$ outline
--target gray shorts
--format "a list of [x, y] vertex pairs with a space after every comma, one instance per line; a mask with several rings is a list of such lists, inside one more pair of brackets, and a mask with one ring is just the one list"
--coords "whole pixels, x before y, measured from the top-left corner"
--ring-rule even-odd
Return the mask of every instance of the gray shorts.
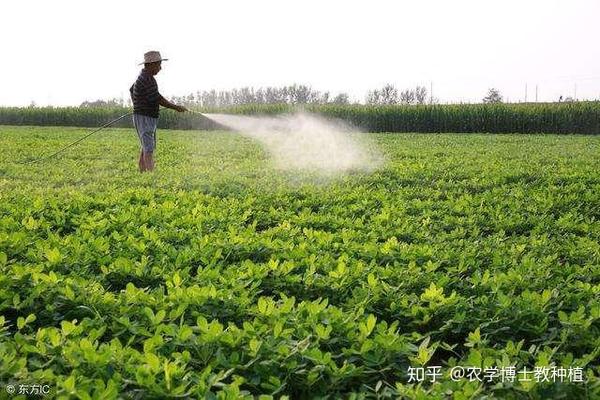
[[155, 118], [139, 114], [133, 114], [133, 122], [139, 137], [142, 148], [145, 153], [153, 152], [156, 146], [156, 133], [158, 118]]

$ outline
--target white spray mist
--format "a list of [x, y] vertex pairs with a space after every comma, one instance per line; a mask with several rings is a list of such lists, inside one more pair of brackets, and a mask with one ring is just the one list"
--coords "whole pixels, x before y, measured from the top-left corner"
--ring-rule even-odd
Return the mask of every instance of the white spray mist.
[[309, 170], [327, 174], [335, 174], [353, 170], [366, 171], [373, 171], [379, 164], [380, 157], [374, 153], [373, 149], [369, 152], [365, 150], [367, 146], [366, 142], [355, 134], [357, 130], [348, 125], [338, 121], [333, 121], [311, 114], [302, 112], [293, 114], [272, 117], [260, 116], [245, 116], [222, 114], [203, 114], [220, 124], [231, 128], [258, 141], [265, 146], [274, 159], [278, 168], [286, 170]]

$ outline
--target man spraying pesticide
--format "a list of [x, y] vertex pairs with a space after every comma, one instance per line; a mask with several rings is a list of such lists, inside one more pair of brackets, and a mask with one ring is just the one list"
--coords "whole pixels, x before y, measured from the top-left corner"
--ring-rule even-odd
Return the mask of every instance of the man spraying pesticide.
[[144, 62], [139, 64], [144, 66], [135, 82], [130, 88], [130, 92], [133, 104], [133, 122], [140, 140], [141, 148], [139, 163], [140, 172], [148, 171], [152, 171], [154, 167], [153, 153], [156, 147], [156, 132], [159, 114], [159, 105], [180, 112], [188, 111], [185, 107], [174, 104], [167, 100], [159, 93], [157, 83], [154, 77], [161, 69], [161, 62], [169, 59], [163, 59], [158, 51], [149, 51], [144, 54]]
[[156, 134], [159, 112], [159, 106], [170, 108], [179, 112], [190, 111], [186, 108], [172, 103], [166, 99], [159, 93], [157, 84], [154, 77], [161, 69], [161, 62], [168, 59], [163, 59], [158, 51], [150, 51], [144, 54], [144, 62], [138, 65], [145, 64], [135, 83], [129, 88], [134, 108], [133, 113], [129, 112], [114, 119], [73, 142], [49, 155], [21, 162], [25, 164], [32, 164], [46, 161], [60, 154], [100, 131], [133, 114], [133, 122], [139, 137], [142, 149], [140, 155], [139, 164], [140, 172], [149, 171], [154, 169], [153, 153], [156, 146]]

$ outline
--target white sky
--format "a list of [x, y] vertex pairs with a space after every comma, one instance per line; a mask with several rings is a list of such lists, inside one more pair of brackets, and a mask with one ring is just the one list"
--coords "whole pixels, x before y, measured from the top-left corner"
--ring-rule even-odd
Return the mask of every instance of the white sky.
[[330, 1], [324, 0], [280, 1], [192, 1], [174, 0], [116, 1], [21, 0], [2, 2], [0, 25], [2, 64], [0, 68], [0, 105], [27, 105], [33, 101], [39, 105], [79, 105], [82, 101], [128, 96], [128, 89], [137, 76], [143, 52], [158, 49], [168, 59], [157, 78], [162, 95], [181, 95], [205, 89], [228, 89], [245, 86], [279, 86], [294, 83], [309, 84], [315, 89], [349, 93], [353, 100], [364, 101], [366, 91], [392, 82], [400, 89], [433, 83], [434, 96], [443, 101], [479, 101], [489, 87], [497, 87], [509, 101], [522, 100], [528, 83], [528, 100], [535, 100], [535, 85], [539, 85], [539, 101], [556, 100], [559, 95], [573, 96], [575, 84], [579, 99], [600, 98], [600, 0], [492, 0]]

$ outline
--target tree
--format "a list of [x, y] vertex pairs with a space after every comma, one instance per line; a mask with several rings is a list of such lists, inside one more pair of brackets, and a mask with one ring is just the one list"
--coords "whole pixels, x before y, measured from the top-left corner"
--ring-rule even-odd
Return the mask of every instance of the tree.
[[217, 106], [223, 107], [224, 106], [228, 106], [233, 104], [232, 93], [233, 92], [229, 91], [222, 90], [218, 92], [217, 99]]
[[381, 89], [381, 98], [382, 104], [397, 104], [398, 102], [398, 90], [394, 85], [388, 84]]
[[376, 90], [372, 90], [368, 91], [367, 95], [365, 100], [367, 105], [368, 104], [373, 105], [380, 104], [380, 94], [379, 90], [375, 89]]
[[123, 106], [123, 103], [120, 99], [114, 98], [107, 101], [105, 100], [85, 101], [80, 104], [80, 107], [89, 108], [99, 108], [113, 106]]
[[490, 88], [488, 91], [487, 96], [482, 99], [483, 103], [487, 104], [502, 103], [503, 99], [501, 95], [499, 90], [495, 88]]
[[329, 101], [330, 96], [330, 92], [328, 91], [324, 92], [320, 95], [320, 96], [316, 98], [316, 102], [319, 104], [327, 104]]
[[202, 94], [202, 100], [201, 105], [205, 107], [216, 107], [218, 104], [218, 96], [216, 90], [212, 89], [211, 91], [203, 91]]
[[186, 100], [186, 104], [189, 106], [195, 104], [196, 100], [196, 99], [193, 93], [191, 93], [187, 96]]
[[400, 103], [402, 104], [409, 105], [414, 103], [415, 99], [415, 90], [405, 89], [400, 94]]
[[400, 92], [391, 84], [387, 84], [382, 89], [372, 90], [367, 93], [366, 100], [366, 104], [398, 104], [398, 103], [406, 105], [415, 104], [425, 104], [427, 101], [427, 89], [422, 86], [418, 86], [414, 89], [406, 89]]
[[425, 87], [421, 86], [417, 86], [414, 91], [415, 95], [415, 100], [417, 104], [425, 104], [427, 100], [427, 90]]
[[346, 93], [340, 93], [334, 97], [332, 101], [333, 104], [349, 104], [349, 95]]
[[306, 85], [299, 85], [295, 84], [288, 87], [288, 102], [291, 104], [299, 104], [316, 103], [315, 98], [318, 98], [320, 94], [308, 86]]
[[390, 84], [386, 84], [383, 88], [370, 91], [367, 93], [366, 102], [368, 104], [383, 104], [381, 105], [398, 104], [398, 89], [394, 85]]
[[287, 100], [287, 96], [286, 91], [285, 93], [283, 89], [279, 89], [274, 87], [267, 87], [265, 91], [265, 103], [270, 104], [281, 103], [285, 103]]

